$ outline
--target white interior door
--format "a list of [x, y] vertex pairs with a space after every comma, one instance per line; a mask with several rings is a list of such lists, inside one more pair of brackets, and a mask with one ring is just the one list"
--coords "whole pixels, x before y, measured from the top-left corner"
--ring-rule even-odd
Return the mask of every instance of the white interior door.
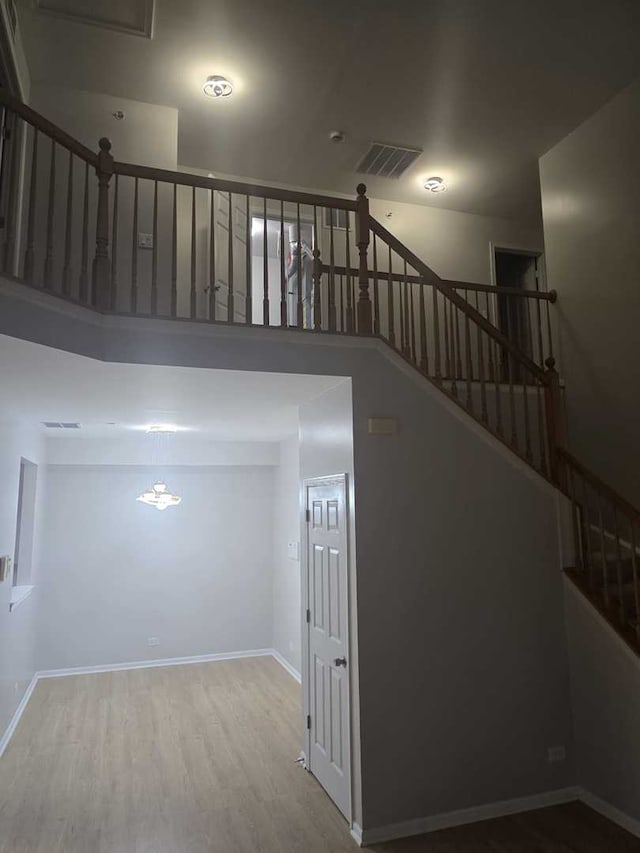
[[345, 816], [350, 819], [349, 665], [348, 654], [348, 570], [346, 488], [346, 475], [306, 482], [307, 509], [308, 631], [308, 717], [309, 741], [307, 765]]

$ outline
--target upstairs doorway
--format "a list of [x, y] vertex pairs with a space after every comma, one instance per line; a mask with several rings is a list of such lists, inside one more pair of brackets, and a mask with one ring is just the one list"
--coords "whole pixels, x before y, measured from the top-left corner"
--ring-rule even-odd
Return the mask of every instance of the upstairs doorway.
[[[541, 327], [530, 314], [537, 309], [538, 303], [532, 304], [533, 300], [520, 297], [519, 292], [544, 290], [542, 250], [533, 250], [502, 247], [491, 245], [491, 268], [492, 284], [502, 290], [494, 296], [493, 322], [505, 336], [520, 350], [531, 358], [535, 358], [534, 329]], [[518, 376], [509, 376], [509, 362], [513, 371], [520, 368], [503, 353], [501, 359], [501, 378], [503, 382], [518, 381]]]

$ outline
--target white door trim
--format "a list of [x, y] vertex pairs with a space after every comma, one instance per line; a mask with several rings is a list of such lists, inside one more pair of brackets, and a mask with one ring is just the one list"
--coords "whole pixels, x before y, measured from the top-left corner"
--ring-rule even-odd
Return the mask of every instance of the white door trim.
[[[309, 639], [310, 625], [307, 621], [307, 613], [310, 607], [309, 588], [309, 526], [307, 521], [308, 493], [310, 487], [321, 485], [341, 484], [344, 488], [345, 508], [347, 570], [346, 639], [347, 655], [353, 659], [351, 641], [351, 582], [352, 562], [350, 553], [351, 535], [349, 521], [350, 506], [349, 501], [349, 485], [347, 472], [307, 479], [303, 481], [301, 508], [301, 528], [303, 533], [301, 540], [304, 544], [301, 562], [301, 575], [302, 593], [301, 597], [302, 645], [301, 667], [304, 729], [302, 754], [307, 768], [310, 751], [310, 731], [306, 723], [310, 710], [310, 681], [309, 677], [310, 665], [310, 644]], [[351, 710], [352, 668], [350, 659], [349, 664], [349, 676], [346, 681], [347, 685], [347, 698], [348, 742], [347, 749], [350, 775], [348, 811], [346, 817], [351, 825], [353, 817], [353, 795], [354, 773], [353, 750], [354, 737]]]

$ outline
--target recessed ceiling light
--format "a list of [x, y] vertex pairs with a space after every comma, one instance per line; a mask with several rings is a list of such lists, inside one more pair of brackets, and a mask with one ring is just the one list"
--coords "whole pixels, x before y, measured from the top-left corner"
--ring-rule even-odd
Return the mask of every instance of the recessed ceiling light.
[[424, 184], [424, 188], [433, 193], [438, 193], [442, 192], [446, 190], [446, 185], [443, 178], [438, 176], [432, 176], [427, 179]]
[[233, 90], [233, 85], [229, 80], [222, 76], [218, 75], [212, 75], [207, 78], [202, 87], [203, 92], [207, 97], [214, 98], [226, 97], [232, 94]]
[[177, 426], [170, 424], [154, 424], [147, 427], [147, 433], [177, 433]]

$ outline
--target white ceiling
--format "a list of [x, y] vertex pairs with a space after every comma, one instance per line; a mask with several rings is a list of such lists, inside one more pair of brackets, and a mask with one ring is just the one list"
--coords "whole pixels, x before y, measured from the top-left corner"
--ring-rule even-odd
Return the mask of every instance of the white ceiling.
[[45, 421], [81, 422], [82, 430], [43, 430], [48, 437], [78, 438], [119, 437], [141, 430], [153, 423], [171, 423], [201, 439], [228, 441], [276, 441], [297, 433], [299, 407], [345, 379], [335, 377], [106, 363], [0, 335], [0, 420], [16, 420], [37, 425]]
[[[21, 18], [32, 79], [179, 108], [179, 158], [181, 165], [278, 182], [353, 194], [358, 178], [353, 168], [372, 140], [422, 148], [425, 152], [402, 180], [369, 179], [370, 196], [486, 214], [533, 219], [539, 217], [538, 158], [640, 73], [640, 3], [636, 0], [403, 0], [390, 3], [354, 0], [156, 0], [154, 39], [150, 40], [38, 13], [30, 0], [23, 0]], [[215, 72], [227, 75], [237, 87], [231, 98], [212, 101], [201, 96], [203, 78]], [[430, 174], [443, 175], [450, 189], [439, 196], [428, 195], [420, 184]], [[348, 137], [340, 146], [327, 140], [330, 130], [342, 129]], [[111, 0], [92, 0], [92, 7], [108, 9]]]

